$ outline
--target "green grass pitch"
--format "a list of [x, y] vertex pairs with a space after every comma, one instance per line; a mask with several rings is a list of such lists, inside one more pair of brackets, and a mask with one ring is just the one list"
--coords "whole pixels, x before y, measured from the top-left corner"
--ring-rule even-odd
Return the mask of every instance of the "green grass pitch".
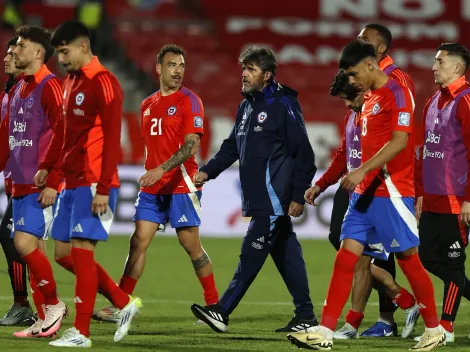
[[[193, 325], [195, 319], [189, 309], [192, 302], [203, 303], [201, 288], [194, 274], [189, 259], [174, 237], [157, 237], [152, 243], [148, 255], [146, 270], [134, 293], [143, 299], [144, 308], [134, 322], [129, 335], [118, 344], [112, 342], [115, 328], [113, 324], [93, 322], [91, 328], [94, 351], [280, 351], [297, 351], [296, 347], [287, 342], [285, 334], [275, 334], [273, 330], [286, 324], [293, 315], [293, 308], [288, 291], [269, 258], [241, 303], [232, 315], [229, 327], [230, 333], [218, 335], [205, 325]], [[307, 262], [311, 294], [317, 316], [320, 316], [336, 251], [325, 240], [302, 240], [304, 255]], [[230, 281], [238, 260], [241, 239], [225, 239], [203, 238], [203, 243], [213, 262], [218, 289], [221, 294]], [[110, 237], [109, 243], [99, 245], [97, 249], [97, 259], [115, 279], [119, 279], [127, 253], [128, 238], [123, 236]], [[414, 343], [411, 339], [405, 340], [400, 338], [364, 339], [349, 341], [336, 341], [334, 349], [340, 351], [407, 351]], [[0, 332], [0, 351], [31, 351], [38, 352], [51, 349], [46, 339], [19, 340], [12, 337], [15, 328], [1, 327]], [[456, 326], [457, 339], [455, 343], [442, 348], [460, 351], [470, 351], [470, 307], [469, 302], [463, 299]], [[60, 295], [68, 305], [72, 314], [65, 320], [62, 331], [71, 326], [74, 314], [73, 296], [74, 286], [74, 277], [54, 263], [53, 267]], [[0, 314], [4, 313], [11, 303], [10, 287], [4, 257], [0, 255]], [[371, 296], [365, 319], [361, 329], [365, 329], [373, 323], [377, 316], [377, 295], [374, 291]], [[443, 285], [434, 279], [439, 312], [442, 306]], [[102, 307], [109, 304], [102, 296], [98, 296], [97, 306]], [[402, 325], [404, 316], [400, 310], [396, 312], [396, 321]], [[421, 333], [424, 327], [421, 319], [414, 334]], [[48, 242], [49, 257], [53, 258], [52, 243]], [[399, 282], [408, 287], [400, 273]], [[339, 326], [345, 321], [342, 316]]]

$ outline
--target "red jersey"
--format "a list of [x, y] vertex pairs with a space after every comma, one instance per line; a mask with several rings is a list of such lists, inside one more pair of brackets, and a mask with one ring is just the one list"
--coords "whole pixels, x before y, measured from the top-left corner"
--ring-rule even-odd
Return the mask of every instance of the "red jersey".
[[408, 142], [406, 148], [390, 161], [381, 167], [368, 173], [363, 180], [357, 187], [355, 191], [361, 194], [369, 194], [381, 197], [414, 197], [414, 146], [413, 117], [414, 103], [409, 88], [390, 78], [384, 86], [368, 93], [365, 98], [360, 124], [361, 124], [362, 162], [368, 161], [387, 143], [391, 140], [393, 131], [403, 131], [409, 134]]
[[[396, 67], [389, 75], [389, 77], [397, 81], [406, 87], [409, 88], [414, 99], [416, 97], [415, 86], [411, 76], [400, 68]], [[395, 65], [393, 59], [387, 55], [379, 63], [379, 67], [383, 72], [388, 66]]]
[[[423, 149], [421, 146], [420, 151], [420, 156], [418, 160], [418, 169], [415, 174], [416, 196], [423, 196], [422, 212], [427, 212], [456, 214], [460, 214], [460, 207], [464, 201], [470, 202], [470, 182], [467, 181], [464, 197], [460, 197], [453, 195], [446, 195], [430, 194], [424, 193], [422, 178], [422, 156]], [[470, 151], [470, 95], [465, 95], [459, 102], [456, 111], [455, 118], [461, 126], [462, 135], [467, 151]], [[466, 80], [464, 75], [461, 78], [451, 83], [445, 88], [440, 88], [441, 95], [438, 101], [438, 109], [442, 110], [460, 93], [466, 89], [470, 88], [470, 84]], [[423, 114], [423, 124], [425, 129], [427, 115], [429, 106], [434, 96], [434, 93], [426, 102]], [[470, 166], [470, 153], [467, 152], [467, 159]]]
[[63, 87], [63, 96], [62, 117], [59, 121], [61, 133], [55, 133], [52, 139], [44, 162], [40, 164], [40, 169], [50, 169], [59, 162], [64, 174], [67, 189], [72, 189], [81, 186], [88, 186], [97, 183], [97, 194], [108, 195], [111, 187], [119, 187], [117, 167], [119, 157], [122, 113], [123, 93], [118, 79], [103, 66], [95, 55], [92, 60], [79, 71], [66, 76]]
[[[172, 157], [185, 142], [185, 136], [189, 134], [196, 134], [203, 135], [203, 128], [204, 110], [200, 98], [189, 89], [182, 86], [180, 90], [168, 96], [162, 96], [160, 90], [143, 101], [141, 107], [141, 115], [142, 137], [144, 138], [147, 151], [145, 166], [147, 171], [158, 167]], [[160, 180], [151, 187], [141, 187], [142, 191], [152, 194], [178, 194], [198, 191], [191, 180], [198, 168], [193, 155], [180, 166], [166, 172]]]

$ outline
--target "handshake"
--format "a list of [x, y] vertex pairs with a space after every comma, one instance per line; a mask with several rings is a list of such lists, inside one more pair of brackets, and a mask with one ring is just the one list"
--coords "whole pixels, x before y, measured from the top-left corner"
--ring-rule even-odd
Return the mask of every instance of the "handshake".
[[207, 182], [208, 178], [208, 177], [207, 173], [203, 172], [197, 172], [193, 177], [193, 181], [195, 185], [195, 186], [199, 187], [203, 185]]

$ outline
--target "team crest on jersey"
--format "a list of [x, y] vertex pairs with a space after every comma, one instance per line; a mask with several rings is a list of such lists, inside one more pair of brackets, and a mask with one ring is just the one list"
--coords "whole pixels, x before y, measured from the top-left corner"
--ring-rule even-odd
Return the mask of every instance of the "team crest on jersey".
[[32, 96], [28, 99], [27, 103], [27, 107], [30, 108], [33, 106], [34, 102], [34, 96]]
[[202, 128], [203, 126], [203, 120], [201, 116], [195, 116], [194, 119], [194, 127], [198, 128]]
[[267, 114], [266, 112], [262, 112], [258, 114], [257, 119], [259, 123], [263, 123], [267, 118]]
[[85, 96], [83, 92], [81, 92], [76, 95], [76, 105], [80, 106], [83, 102], [85, 98]]
[[170, 106], [172, 107], [168, 108], [167, 114], [170, 116], [172, 116], [177, 112], [177, 108], [174, 106]]
[[380, 107], [379, 103], [377, 103], [373, 106], [372, 113], [373, 115], [377, 114], [379, 111], [381, 107]]

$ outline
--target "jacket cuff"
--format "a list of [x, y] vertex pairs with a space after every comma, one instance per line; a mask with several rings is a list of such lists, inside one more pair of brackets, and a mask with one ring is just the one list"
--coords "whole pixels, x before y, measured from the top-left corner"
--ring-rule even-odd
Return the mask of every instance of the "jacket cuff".
[[102, 195], [108, 196], [110, 192], [110, 186], [102, 183], [98, 183], [96, 191], [97, 194]]

